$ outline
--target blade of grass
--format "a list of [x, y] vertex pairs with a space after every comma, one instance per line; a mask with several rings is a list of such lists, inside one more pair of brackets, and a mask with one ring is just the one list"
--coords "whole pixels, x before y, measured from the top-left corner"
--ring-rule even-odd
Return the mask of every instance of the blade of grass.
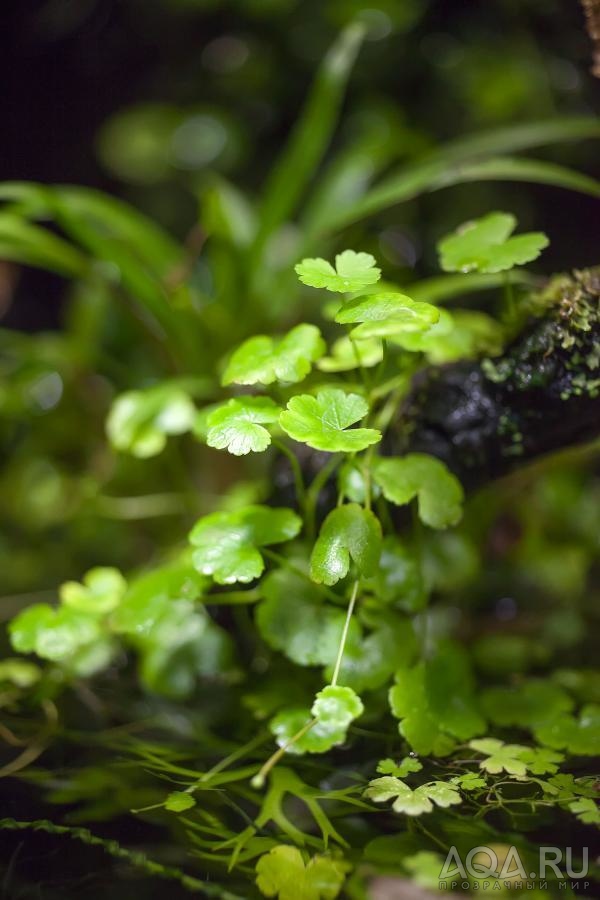
[[[436, 276], [403, 286], [402, 290], [414, 300], [432, 303], [443, 303], [454, 298], [470, 293], [475, 293], [485, 290], [494, 289], [503, 286], [503, 273], [488, 274], [472, 272], [466, 275], [461, 273]], [[512, 273], [515, 283], [533, 287], [536, 283], [535, 277], [523, 269], [517, 268]]]
[[546, 120], [509, 126], [467, 136], [448, 143], [438, 152], [448, 162], [460, 161], [469, 158], [517, 152], [558, 143], [600, 137], [600, 119], [593, 117], [563, 117]]
[[600, 182], [585, 175], [555, 164], [533, 159], [505, 157], [501, 158], [448, 166], [447, 162], [439, 160], [414, 165], [378, 184], [357, 203], [345, 209], [332, 211], [323, 231], [333, 231], [387, 208], [414, 198], [421, 194], [430, 192], [454, 185], [476, 181], [502, 180], [545, 184], [585, 193], [600, 198]]
[[76, 278], [85, 276], [89, 268], [89, 260], [70, 244], [43, 228], [26, 221], [13, 212], [0, 213], [0, 257], [7, 260], [52, 271], [63, 276]]
[[251, 258], [258, 267], [262, 263], [263, 249], [270, 235], [287, 219], [293, 214], [307, 184], [313, 176], [328, 146], [337, 122], [339, 110], [346, 85], [364, 35], [364, 27], [357, 22], [345, 28], [324, 58], [304, 107], [281, 156], [275, 165], [266, 185], [259, 213], [260, 217], [259, 228], [252, 250]]

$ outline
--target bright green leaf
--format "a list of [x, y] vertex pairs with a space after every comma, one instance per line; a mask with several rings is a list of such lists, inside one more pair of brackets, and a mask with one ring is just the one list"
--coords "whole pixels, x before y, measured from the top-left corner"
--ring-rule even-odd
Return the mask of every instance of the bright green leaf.
[[219, 584], [229, 584], [237, 581], [248, 582], [258, 577], [264, 569], [264, 563], [258, 548], [288, 541], [297, 535], [301, 527], [301, 520], [292, 510], [255, 505], [232, 512], [216, 512], [199, 520], [190, 533], [190, 541], [194, 547], [193, 562], [199, 573], [212, 576]]
[[377, 282], [381, 275], [380, 269], [376, 267], [376, 259], [369, 253], [357, 253], [351, 250], [346, 250], [336, 256], [335, 269], [329, 262], [320, 258], [303, 260], [295, 266], [295, 270], [301, 282], [312, 287], [323, 288], [335, 292], [356, 292]]
[[262, 384], [267, 385], [277, 381], [284, 383], [297, 383], [308, 375], [314, 362], [326, 352], [326, 346], [317, 327], [309, 324], [303, 324], [295, 327], [282, 338], [277, 339], [264, 335], [260, 335], [250, 338], [234, 351], [225, 370], [222, 381], [225, 386], [232, 383], [247, 385]]
[[376, 573], [381, 552], [382, 538], [381, 525], [373, 513], [356, 504], [348, 504], [337, 508], [328, 515], [320, 529], [319, 536], [311, 554], [310, 571], [312, 581], [333, 585], [348, 574], [351, 559], [362, 576], [371, 577]]
[[480, 767], [491, 774], [498, 774], [503, 771], [516, 776], [526, 776], [527, 766], [522, 757], [523, 753], [529, 749], [525, 746], [516, 744], [505, 744], [500, 740], [492, 738], [486, 738], [469, 742], [469, 747], [478, 753], [483, 754], [485, 758], [479, 762]]
[[441, 312], [429, 303], [417, 302], [401, 293], [385, 293], [369, 294], [356, 298], [344, 304], [335, 317], [336, 322], [343, 324], [357, 324], [350, 334], [354, 339], [379, 338], [388, 338], [399, 334], [424, 331], [438, 321]]
[[316, 397], [309, 395], [299, 395], [291, 398], [280, 417], [280, 425], [290, 437], [315, 449], [330, 452], [357, 452], [381, 440], [381, 434], [378, 430], [369, 428], [348, 429], [368, 414], [368, 403], [359, 395], [345, 392], [339, 389], [324, 389], [318, 393]]
[[165, 809], [177, 813], [185, 811], [195, 806], [196, 802], [192, 795], [188, 792], [180, 791], [172, 791], [167, 797], [165, 804]]
[[575, 814], [582, 823], [592, 825], [600, 825], [600, 809], [596, 801], [590, 798], [579, 798], [569, 804], [569, 810]]
[[83, 579], [83, 583], [72, 581], [67, 582], [62, 585], [59, 592], [61, 601], [64, 605], [85, 613], [102, 615], [116, 609], [124, 595], [127, 588], [127, 583], [117, 568], [99, 567], [88, 571]]
[[278, 845], [260, 858], [256, 866], [256, 883], [263, 896], [276, 897], [280, 900], [335, 900], [341, 889], [350, 866], [345, 861], [322, 855], [313, 856], [306, 864], [299, 848], [287, 845]]
[[397, 505], [405, 505], [418, 496], [419, 516], [424, 523], [433, 528], [444, 528], [450, 525], [455, 525], [461, 518], [464, 493], [459, 481], [440, 460], [425, 454], [414, 453], [401, 457], [379, 458], [374, 462], [372, 470], [374, 479], [381, 488], [386, 499]]
[[394, 760], [388, 758], [380, 761], [377, 767], [377, 772], [383, 775], [391, 775], [397, 778], [403, 779], [408, 775], [421, 771], [423, 767], [422, 763], [413, 756], [408, 756], [403, 758], [399, 764], [395, 763]]
[[277, 421], [281, 410], [272, 400], [266, 397], [243, 397], [233, 399], [213, 410], [209, 415], [207, 421], [208, 426], [207, 439], [208, 445], [217, 449], [227, 449], [229, 453], [238, 456], [245, 455], [251, 452], [261, 452], [267, 449], [271, 442], [270, 434], [263, 424], [271, 424]]
[[333, 729], [346, 729], [354, 719], [358, 718], [365, 711], [361, 700], [353, 690], [348, 687], [328, 685], [316, 694], [316, 698], [311, 710], [312, 714], [323, 724]]
[[[297, 755], [301, 755], [305, 753], [324, 753], [345, 742], [347, 729], [329, 722], [318, 721], [290, 746], [286, 752]], [[278, 746], [282, 747], [288, 744], [313, 718], [309, 707], [297, 707], [283, 709], [269, 722], [269, 727], [276, 740]]]
[[98, 639], [101, 635], [100, 625], [95, 617], [87, 615], [77, 610], [64, 606], [56, 609], [46, 604], [37, 604], [26, 609], [14, 618], [8, 627], [12, 645], [18, 652], [34, 652], [40, 657], [54, 661], [68, 661], [76, 651]]
[[536, 259], [549, 242], [544, 233], [531, 233], [510, 237], [517, 223], [513, 215], [505, 213], [491, 213], [479, 219], [466, 223], [454, 233], [441, 240], [438, 246], [442, 267], [445, 271], [456, 272], [468, 272], [473, 270], [485, 273], [492, 273], [509, 270], [516, 265], [522, 265]]

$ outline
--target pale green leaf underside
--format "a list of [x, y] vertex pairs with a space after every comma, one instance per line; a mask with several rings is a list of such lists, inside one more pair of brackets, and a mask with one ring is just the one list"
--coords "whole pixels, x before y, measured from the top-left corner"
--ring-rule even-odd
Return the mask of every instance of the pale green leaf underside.
[[369, 787], [364, 791], [364, 796], [379, 804], [393, 799], [392, 807], [395, 812], [408, 815], [416, 816], [433, 811], [435, 805], [444, 808], [462, 803], [462, 799], [457, 786], [453, 784], [439, 781], [430, 782], [413, 789], [398, 778], [393, 776], [384, 776], [370, 782]]
[[341, 890], [349, 866], [344, 860], [322, 855], [313, 856], [306, 865], [299, 848], [288, 845], [278, 845], [262, 856], [256, 866], [256, 884], [264, 896], [281, 900], [335, 900]]

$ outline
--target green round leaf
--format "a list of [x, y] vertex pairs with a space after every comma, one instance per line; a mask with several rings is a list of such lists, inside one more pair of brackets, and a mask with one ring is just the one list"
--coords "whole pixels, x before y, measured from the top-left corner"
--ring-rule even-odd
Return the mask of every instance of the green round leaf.
[[350, 865], [343, 860], [321, 855], [313, 856], [306, 865], [298, 847], [278, 845], [262, 856], [256, 866], [256, 884], [263, 895], [267, 897], [276, 897], [280, 900], [335, 900], [341, 889]]
[[441, 240], [438, 245], [441, 265], [446, 272], [463, 272], [476, 271], [484, 273], [494, 273], [509, 270], [517, 265], [522, 265], [536, 259], [549, 242], [544, 233], [530, 233], [514, 237], [510, 237], [517, 223], [513, 215], [506, 213], [491, 213], [479, 219], [465, 223], [457, 231]]
[[280, 415], [280, 425], [290, 437], [315, 449], [330, 452], [357, 452], [381, 440], [381, 432], [375, 429], [366, 428], [348, 429], [368, 413], [368, 403], [359, 395], [345, 392], [339, 389], [324, 389], [315, 396], [309, 395], [299, 395], [291, 398], [286, 409]]
[[164, 805], [166, 810], [179, 813], [194, 807], [196, 804], [194, 797], [189, 792], [177, 791], [173, 791], [168, 795]]
[[388, 338], [399, 334], [425, 331], [438, 321], [441, 313], [436, 307], [424, 302], [414, 301], [404, 294], [387, 292], [372, 294], [356, 298], [344, 304], [335, 317], [336, 322], [343, 324], [361, 323], [351, 331], [352, 337], [357, 339], [378, 338]]
[[312, 287], [323, 288], [335, 292], [355, 292], [377, 282], [381, 275], [380, 269], [376, 267], [376, 260], [371, 254], [346, 250], [335, 257], [335, 268], [326, 260], [319, 258], [303, 260], [295, 266], [295, 270], [301, 282]]
[[457, 523], [462, 515], [463, 490], [459, 481], [439, 459], [423, 454], [414, 453], [400, 458], [378, 458], [373, 465], [373, 478], [380, 487], [386, 499], [397, 505], [405, 505], [418, 496], [419, 516], [424, 523], [434, 528], [443, 528]]
[[[345, 611], [326, 603], [317, 589], [300, 576], [282, 569], [268, 575], [262, 583], [261, 588], [264, 599], [257, 608], [256, 623], [261, 635], [269, 646], [284, 653], [289, 659], [301, 666], [328, 665], [335, 661], [345, 622]], [[360, 628], [354, 619], [350, 624], [350, 637], [354, 640], [360, 639]]]
[[118, 606], [127, 588], [127, 582], [117, 568], [100, 567], [90, 570], [84, 577], [82, 583], [72, 581], [64, 583], [61, 587], [59, 593], [62, 604], [86, 613], [99, 615], [110, 612]]
[[357, 504], [349, 504], [337, 508], [328, 515], [320, 529], [319, 536], [311, 554], [310, 573], [313, 581], [332, 585], [348, 574], [351, 558], [359, 572], [366, 577], [372, 577], [376, 572], [381, 553], [382, 539], [381, 525], [375, 515]]
[[227, 449], [229, 453], [238, 456], [245, 455], [251, 452], [262, 452], [271, 444], [271, 437], [268, 431], [263, 425], [273, 423], [278, 420], [281, 409], [273, 401], [266, 397], [245, 397], [233, 399], [211, 411], [207, 420], [208, 427], [207, 442], [209, 446], [218, 449]]
[[232, 512], [217, 512], [200, 519], [190, 534], [190, 540], [194, 548], [193, 563], [200, 573], [211, 576], [220, 584], [252, 581], [262, 573], [265, 565], [258, 548], [287, 541], [297, 536], [302, 524], [300, 519], [292, 510], [255, 505]]
[[313, 716], [317, 717], [321, 723], [335, 729], [347, 729], [350, 723], [364, 713], [364, 707], [360, 698], [351, 688], [347, 687], [328, 685], [317, 694], [311, 710]]
[[[311, 728], [291, 745], [286, 752], [297, 755], [302, 755], [306, 753], [323, 753], [343, 743], [346, 737], [346, 728], [318, 721]], [[276, 739], [278, 746], [282, 747], [289, 743], [312, 719], [310, 709], [297, 707], [298, 708], [285, 709], [278, 713], [269, 723], [269, 727]]]
[[268, 385], [276, 381], [284, 383], [296, 383], [305, 378], [311, 370], [312, 364], [326, 352], [326, 346], [317, 327], [309, 324], [303, 324], [294, 328], [282, 338], [277, 339], [264, 335], [260, 335], [250, 338], [234, 351], [225, 370], [222, 381], [225, 386], [232, 383], [247, 385], [260, 384]]

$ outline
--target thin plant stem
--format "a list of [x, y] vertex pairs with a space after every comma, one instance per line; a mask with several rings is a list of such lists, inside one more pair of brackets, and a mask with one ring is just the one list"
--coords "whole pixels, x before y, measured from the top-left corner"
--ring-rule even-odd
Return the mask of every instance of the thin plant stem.
[[279, 761], [291, 746], [292, 746], [306, 734], [318, 721], [316, 717], [308, 722], [270, 757], [261, 768], [257, 774], [252, 778], [251, 783], [253, 787], [259, 789], [263, 787], [267, 776], [272, 769]]
[[348, 607], [346, 617], [338, 651], [337, 657], [334, 670], [330, 684], [336, 686], [338, 679], [346, 643], [350, 623], [356, 602], [360, 580], [356, 580], [353, 587], [352, 593]]

